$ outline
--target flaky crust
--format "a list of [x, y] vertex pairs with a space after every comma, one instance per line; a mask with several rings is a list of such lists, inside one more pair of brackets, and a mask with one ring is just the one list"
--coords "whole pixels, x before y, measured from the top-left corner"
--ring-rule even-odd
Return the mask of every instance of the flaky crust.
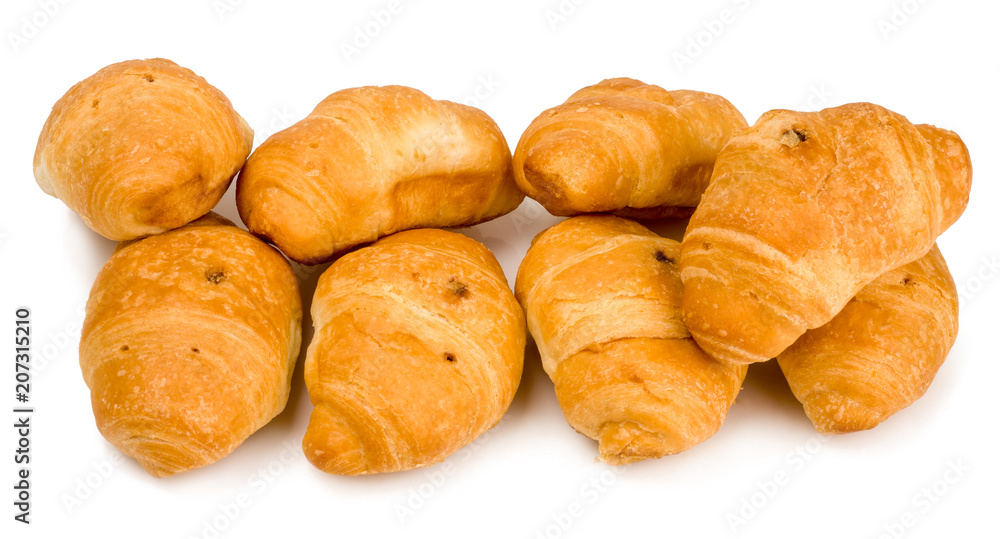
[[610, 464], [622, 464], [677, 453], [704, 441], [718, 430], [737, 395], [746, 372], [746, 366], [726, 366], [711, 359], [698, 348], [680, 319], [681, 284], [677, 269], [680, 247], [676, 241], [660, 237], [635, 222], [611, 216], [581, 216], [564, 221], [537, 236], [520, 267], [515, 286], [516, 296], [526, 312], [528, 327], [538, 347], [544, 368], [554, 382], [558, 400], [571, 427], [598, 442], [601, 459]]
[[306, 357], [305, 380], [314, 408], [302, 446], [306, 456], [317, 468], [330, 473], [348, 475], [380, 473], [418, 468], [439, 462], [497, 423], [509, 406], [520, 381], [526, 336], [524, 317], [495, 258], [482, 244], [458, 234], [435, 229], [421, 229], [398, 233], [340, 258], [321, 276], [312, 305], [312, 317], [316, 330]]
[[532, 122], [521, 137], [514, 155], [514, 171], [518, 186], [555, 216], [597, 212], [615, 212], [625, 217], [644, 218], [685, 217], [697, 205], [711, 175], [716, 156], [727, 140], [737, 131], [747, 127], [746, 120], [731, 103], [718, 95], [686, 90], [670, 91], [629, 78], [613, 78], [580, 90], [561, 105], [545, 111]]
[[325, 98], [307, 118], [267, 139], [250, 157], [237, 182], [237, 203], [241, 217], [252, 232], [276, 244], [288, 257], [306, 264], [320, 263], [352, 247], [401, 230], [424, 227], [460, 227], [486, 221], [514, 210], [524, 198], [512, 179], [509, 148], [497, 124], [481, 110], [448, 101], [436, 101], [416, 89], [399, 86], [353, 88], [337, 92]]
[[177, 228], [207, 213], [217, 204], [251, 151], [253, 132], [223, 93], [189, 70], [165, 59], [130, 60], [110, 65], [72, 87], [54, 106], [39, 137], [34, 158], [34, 176], [43, 191], [62, 200], [68, 207], [77, 212], [89, 227], [111, 240], [128, 240]]
[[80, 345], [80, 364], [91, 395], [96, 423], [103, 436], [154, 476], [161, 477], [203, 466], [224, 457], [284, 408], [301, 339], [301, 303], [296, 279], [287, 261], [276, 250], [211, 212], [183, 228], [122, 245], [100, 271], [90, 294]]
[[776, 358], [792, 390], [819, 432], [828, 434], [845, 433], [870, 429], [909, 405], [924, 394], [955, 341], [958, 329], [958, 296], [954, 281], [936, 245], [928, 254], [916, 261], [886, 273], [862, 289], [833, 320], [821, 327], [808, 332]]
[[827, 324], [860, 289], [883, 273], [924, 256], [940, 234], [960, 216], [968, 200], [972, 172], [968, 151], [956, 133], [924, 125], [913, 125], [902, 116], [873, 104], [857, 103], [813, 113], [774, 111], [765, 114], [753, 127], [735, 136], [720, 153], [710, 185], [690, 222], [682, 244], [681, 275], [684, 282], [683, 312], [689, 330], [704, 350], [723, 362], [740, 363], [764, 361], [777, 356], [807, 330]]

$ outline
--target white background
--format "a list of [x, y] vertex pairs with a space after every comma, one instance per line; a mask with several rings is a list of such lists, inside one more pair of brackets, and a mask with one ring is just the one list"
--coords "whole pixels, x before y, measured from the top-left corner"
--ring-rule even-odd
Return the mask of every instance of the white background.
[[[403, 1], [385, 25], [371, 13], [388, 8], [389, 1], [336, 2], [207, 0], [166, 2], [5, 0], [0, 8], [3, 123], [0, 129], [0, 284], [0, 331], [12, 334], [14, 308], [29, 305], [33, 313], [32, 525], [13, 523], [13, 342], [5, 336], [1, 373], [0, 496], [3, 537], [272, 537], [603, 537], [636, 534], [643, 537], [881, 537], [996, 536], [997, 465], [997, 303], [1000, 298], [997, 165], [1000, 44], [995, 26], [1000, 10], [996, 2], [927, 0], [642, 2], [599, 0], [462, 2]], [[729, 98], [751, 122], [771, 108], [807, 109], [868, 100], [901, 112], [917, 123], [932, 123], [958, 131], [970, 148], [975, 170], [972, 198], [964, 217], [939, 240], [962, 293], [959, 339], [926, 396], [873, 431], [832, 438], [817, 437], [773, 363], [754, 366], [724, 426], [716, 436], [686, 453], [617, 470], [594, 461], [596, 444], [568, 428], [530, 342], [523, 382], [504, 423], [442, 467], [373, 477], [346, 478], [321, 474], [306, 461], [299, 447], [311, 408], [297, 368], [288, 409], [228, 457], [206, 468], [157, 481], [115, 451], [96, 430], [76, 351], [84, 301], [113, 244], [93, 233], [59, 201], [43, 194], [32, 179], [31, 163], [36, 138], [51, 105], [72, 85], [113, 61], [163, 56], [194, 70], [223, 91], [257, 132], [256, 142], [306, 115], [323, 97], [339, 89], [368, 84], [403, 84], [421, 89], [437, 99], [474, 100], [498, 121], [512, 147], [532, 118], [578, 89], [610, 76], [629, 76], [670, 89], [687, 88], [715, 92]], [[532, 236], [556, 221], [529, 200], [514, 214], [468, 231], [495, 251], [511, 281]], [[343, 50], [366, 24], [378, 33], [347, 59]], [[218, 210], [238, 220], [231, 190]], [[245, 506], [236, 514], [232, 505], [241, 494]], [[657, 230], [679, 232], [681, 226], [660, 225]], [[746, 523], [732, 527], [742, 508]], [[316, 273], [302, 287], [310, 294]], [[679, 67], [679, 53], [692, 61]]]

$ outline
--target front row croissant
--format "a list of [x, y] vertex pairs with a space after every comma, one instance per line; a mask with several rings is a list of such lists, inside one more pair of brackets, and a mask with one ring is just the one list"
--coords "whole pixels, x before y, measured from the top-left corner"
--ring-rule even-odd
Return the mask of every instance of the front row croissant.
[[[98, 275], [89, 299], [80, 348], [80, 360], [100, 432], [153, 476], [161, 477], [203, 466], [224, 457], [284, 409], [300, 347], [302, 313], [297, 281], [290, 265], [275, 249], [213, 213], [178, 229], [120, 246]], [[441, 461], [499, 422], [512, 401], [521, 377], [526, 335], [524, 317], [494, 256], [481, 244], [460, 234], [434, 229], [401, 232], [340, 258], [322, 275], [311, 307], [316, 333], [308, 349], [304, 375], [314, 408], [302, 446], [309, 461], [326, 472], [354, 475], [412, 469]]]
[[[57, 103], [39, 139], [34, 168], [40, 187], [62, 199], [99, 233], [122, 242], [97, 277], [89, 298], [79, 359], [99, 431], [157, 478], [200, 467], [223, 458], [283, 410], [300, 350], [302, 310], [297, 278], [285, 256], [305, 264], [333, 261], [319, 279], [310, 309], [315, 332], [306, 354], [304, 376], [313, 408], [302, 446], [308, 461], [327, 473], [350, 475], [408, 470], [438, 463], [501, 421], [519, 386], [530, 331], [569, 426], [596, 442], [600, 459], [614, 466], [686, 451], [718, 432], [738, 394], [750, 363], [775, 359], [818, 432], [841, 433], [870, 429], [922, 396], [956, 339], [958, 302], [955, 286], [935, 241], [961, 215], [969, 198], [972, 166], [959, 136], [866, 103], [813, 112], [771, 111], [750, 127], [731, 103], [709, 93], [665, 90], [630, 79], [611, 79], [581, 90], [531, 123], [512, 154], [496, 123], [481, 111], [398, 86], [357, 88], [333, 93], [302, 121], [268, 139], [246, 160], [253, 134], [222, 93], [194, 74], [164, 59], [117, 63], [75, 86]], [[440, 228], [469, 226], [512, 212], [526, 194], [565, 220], [536, 236], [521, 263], [512, 291], [496, 258], [484, 245]], [[682, 242], [665, 239], [631, 219], [692, 215]], [[237, 208], [250, 233], [209, 211], [239, 171]]]

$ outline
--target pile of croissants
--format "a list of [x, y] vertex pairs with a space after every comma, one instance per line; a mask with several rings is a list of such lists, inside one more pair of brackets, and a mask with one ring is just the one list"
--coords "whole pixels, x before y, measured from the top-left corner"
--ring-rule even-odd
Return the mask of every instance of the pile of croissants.
[[[740, 390], [748, 364], [775, 359], [819, 433], [843, 433], [872, 428], [923, 395], [956, 339], [958, 302], [954, 283], [935, 241], [964, 212], [971, 188], [971, 157], [956, 133], [910, 121], [875, 104], [850, 104], [817, 112], [770, 111], [752, 125], [723, 97], [696, 91], [669, 91], [631, 79], [610, 79], [581, 90], [534, 119], [512, 153], [497, 124], [482, 111], [399, 86], [350, 88], [329, 95], [306, 118], [269, 138], [252, 153], [253, 132], [223, 93], [189, 70], [166, 59], [117, 62], [75, 85], [56, 103], [38, 138], [33, 173], [43, 191], [60, 199], [97, 233], [121, 242], [96, 278], [88, 302], [78, 355], [98, 428], [105, 438], [157, 478], [200, 467], [226, 456], [285, 407], [302, 338], [302, 305], [297, 276], [286, 258], [308, 266], [333, 261], [319, 279], [311, 306], [314, 335], [308, 347], [303, 376], [314, 408], [301, 446], [308, 460], [324, 472], [354, 475], [413, 469], [441, 461], [499, 422], [520, 384], [527, 334], [531, 333], [569, 425], [599, 443], [600, 459], [615, 465], [682, 452], [715, 434]], [[520, 266], [512, 292], [494, 255], [479, 242], [449, 230], [492, 220], [516, 209], [527, 194], [554, 215], [570, 217], [536, 236]], [[632, 219], [689, 218], [682, 243], [661, 237]], [[211, 212], [235, 178], [238, 211], [249, 232]]]

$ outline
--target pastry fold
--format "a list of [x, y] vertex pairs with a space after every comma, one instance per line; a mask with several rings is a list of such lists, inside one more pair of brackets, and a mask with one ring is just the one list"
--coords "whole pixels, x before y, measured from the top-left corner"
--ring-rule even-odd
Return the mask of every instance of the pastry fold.
[[91, 391], [92, 406], [98, 428], [104, 437], [153, 476], [161, 477], [207, 465], [224, 457], [284, 409], [290, 389], [290, 381], [301, 341], [301, 303], [296, 278], [287, 261], [276, 250], [213, 213], [182, 227], [156, 236], [121, 244], [97, 276], [88, 301], [79, 352], [83, 377]]
[[751, 128], [733, 137], [720, 154], [709, 186], [692, 218], [682, 243], [680, 266], [684, 287], [683, 308], [685, 323], [700, 346], [715, 358], [730, 363], [751, 363], [773, 359], [808, 330], [827, 324], [866, 285], [886, 272], [925, 256], [939, 235], [960, 217], [967, 203], [973, 175], [968, 151], [956, 133], [926, 125], [914, 125], [900, 115], [873, 104], [858, 103], [811, 113], [778, 110], [767, 113]]
[[421, 91], [401, 86], [349, 88], [327, 96], [305, 119], [270, 137], [251, 155], [237, 181], [237, 204], [241, 218], [252, 232], [274, 243], [291, 259], [308, 264], [322, 263], [353, 247], [402, 230], [426, 227], [447, 228], [474, 225], [513, 211], [524, 198], [512, 178], [510, 150], [497, 124], [484, 111], [456, 103], [433, 100]]
[[106, 67], [71, 88], [54, 106], [39, 137], [34, 157], [34, 177], [44, 192], [60, 199], [92, 229], [111, 240], [127, 240], [163, 232], [185, 225], [210, 211], [218, 203], [250, 153], [254, 131], [234, 109], [224, 94], [193, 72], [165, 59], [129, 60]]
[[808, 332], [776, 358], [791, 388], [818, 432], [827, 434], [844, 433], [870, 429], [911, 404], [924, 394], [954, 343], [958, 332], [958, 296], [955, 284], [940, 250], [936, 246], [922, 258], [885, 274], [863, 288], [832, 321], [821, 327]]
[[397, 233], [337, 259], [320, 278], [312, 304], [312, 317], [316, 330], [307, 352], [304, 378], [314, 407], [302, 446], [308, 460], [324, 472], [345, 475], [371, 474], [412, 469], [435, 464], [469, 443], [499, 421], [511, 403], [521, 378], [526, 335], [523, 315], [494, 256], [480, 243], [459, 234], [433, 229], [420, 229]]
[[676, 241], [662, 238], [637, 223], [613, 216], [580, 216], [556, 225], [536, 236], [518, 272], [515, 293], [525, 311], [529, 330], [537, 344], [544, 368], [555, 385], [557, 398], [569, 424], [577, 431], [599, 442], [600, 459], [610, 464], [622, 464], [679, 453], [707, 439], [719, 429], [742, 384], [747, 367], [722, 365], [700, 350], [681, 321], [681, 283], [677, 266], [681, 247]]
[[670, 91], [629, 78], [614, 78], [577, 91], [564, 103], [540, 114], [523, 133], [514, 154], [514, 174], [519, 187], [553, 214], [568, 216], [584, 213], [609, 212], [632, 218], [687, 217], [693, 211], [708, 183], [717, 154], [735, 132], [747, 126], [746, 120], [732, 104], [718, 95], [688, 90]]

